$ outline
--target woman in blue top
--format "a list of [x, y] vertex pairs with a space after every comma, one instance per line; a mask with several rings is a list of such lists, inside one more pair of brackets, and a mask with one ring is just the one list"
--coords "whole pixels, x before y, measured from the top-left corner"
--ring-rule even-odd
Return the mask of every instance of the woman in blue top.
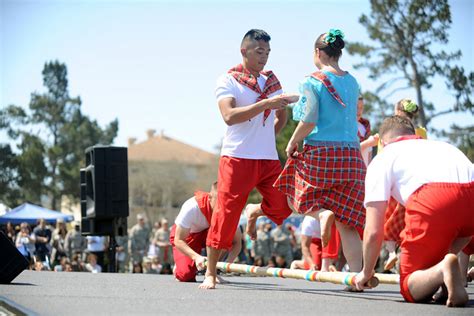
[[[323, 247], [329, 241], [331, 224], [335, 221], [340, 235], [344, 253], [351, 271], [359, 271], [362, 267], [362, 245], [360, 237], [365, 223], [365, 210], [363, 206], [366, 167], [360, 152], [360, 147], [357, 131], [357, 102], [359, 94], [359, 85], [354, 77], [340, 68], [338, 62], [344, 47], [343, 33], [339, 30], [332, 30], [320, 35], [315, 43], [314, 62], [319, 70], [303, 80], [300, 86], [301, 97], [293, 109], [293, 119], [299, 122], [285, 150], [289, 158], [282, 173], [274, 185], [288, 196], [289, 203], [298, 213], [320, 218]], [[303, 151], [298, 152], [298, 143], [304, 140]]]

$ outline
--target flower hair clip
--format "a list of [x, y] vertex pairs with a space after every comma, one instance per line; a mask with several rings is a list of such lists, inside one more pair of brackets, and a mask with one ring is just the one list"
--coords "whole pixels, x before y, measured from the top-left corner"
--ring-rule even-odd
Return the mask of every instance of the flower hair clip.
[[411, 113], [416, 111], [418, 107], [417, 104], [410, 100], [411, 101], [406, 102], [403, 106], [403, 108], [405, 112]]
[[330, 44], [336, 41], [336, 37], [341, 37], [339, 38], [344, 39], [344, 34], [341, 30], [337, 29], [330, 29], [326, 34], [326, 36], [324, 40], [326, 44]]

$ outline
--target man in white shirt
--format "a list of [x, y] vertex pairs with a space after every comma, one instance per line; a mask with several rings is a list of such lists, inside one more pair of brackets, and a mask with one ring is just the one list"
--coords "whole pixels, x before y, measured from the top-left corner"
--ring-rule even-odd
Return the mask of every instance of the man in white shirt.
[[384, 214], [390, 195], [406, 207], [405, 222], [406, 226], [402, 234], [400, 265], [400, 283], [401, 293], [407, 302], [423, 302], [431, 299], [433, 294], [441, 287], [447, 289], [447, 306], [464, 306], [469, 299], [462, 283], [462, 278], [456, 255], [470, 240], [474, 232], [474, 166], [463, 153], [453, 146], [443, 142], [419, 139], [411, 122], [405, 118], [394, 116], [386, 119], [380, 129], [380, 136], [385, 149], [369, 164], [366, 179], [365, 205], [367, 209], [363, 245], [364, 268], [356, 279], [356, 287], [361, 289], [374, 272], [374, 268], [383, 240]]
[[104, 267], [104, 257], [108, 244], [107, 240], [105, 236], [88, 236], [86, 237], [87, 243], [87, 253], [91, 253], [95, 255], [97, 264], [101, 266], [102, 267]]
[[281, 86], [275, 75], [270, 71], [263, 71], [270, 52], [270, 37], [265, 31], [252, 29], [246, 33], [242, 41], [240, 50], [243, 58], [243, 63], [234, 67], [218, 80], [216, 91], [217, 102], [224, 121], [228, 126], [224, 137], [218, 174], [218, 200], [207, 240], [208, 266], [205, 279], [199, 288], [208, 289], [215, 288], [217, 271], [216, 265], [220, 250], [230, 248], [233, 236], [237, 228], [241, 213], [247, 201], [248, 196], [252, 189], [257, 188], [263, 197], [261, 209], [248, 214], [247, 231], [254, 240], [256, 234], [255, 225], [257, 217], [264, 214], [278, 225], [291, 214], [285, 195], [272, 186], [282, 169], [276, 152], [275, 135], [285, 126], [287, 119], [286, 107], [291, 102], [296, 102], [291, 97], [283, 96]]
[[[330, 271], [330, 267], [338, 258], [340, 242], [340, 236], [336, 229], [334, 223], [331, 232], [331, 238], [328, 244], [328, 246], [323, 248], [321, 238], [321, 229], [319, 220], [311, 216], [305, 216], [301, 224], [301, 248], [303, 257], [302, 260], [296, 260], [292, 262], [291, 267], [293, 269], [315, 270]], [[331, 267], [335, 270], [335, 266]]]
[[[175, 263], [174, 274], [177, 280], [183, 282], [195, 282], [197, 271], [205, 269], [205, 264], [206, 258], [201, 255], [201, 251], [206, 247], [206, 240], [211, 219], [216, 200], [217, 188], [216, 184], [213, 184], [210, 193], [197, 191], [194, 196], [189, 199], [183, 204], [175, 222], [171, 229], [170, 238]], [[240, 252], [242, 235], [239, 229], [235, 233], [232, 244], [232, 248], [227, 257], [227, 262], [233, 262]]]
[[321, 256], [322, 252], [321, 235], [320, 225], [319, 220], [313, 217], [309, 216], [305, 216], [301, 224], [301, 242], [302, 260], [294, 260], [291, 264], [290, 269], [317, 270], [321, 270], [321, 264], [322, 260]]

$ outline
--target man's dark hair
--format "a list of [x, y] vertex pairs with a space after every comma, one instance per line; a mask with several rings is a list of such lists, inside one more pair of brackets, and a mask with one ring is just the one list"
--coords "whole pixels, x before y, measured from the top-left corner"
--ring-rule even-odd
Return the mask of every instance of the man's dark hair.
[[379, 131], [380, 137], [383, 138], [386, 134], [390, 134], [393, 138], [394, 137], [405, 135], [415, 135], [415, 129], [411, 121], [407, 118], [400, 116], [390, 116], [385, 119], [382, 124]]
[[257, 41], [262, 40], [266, 42], [269, 42], [271, 39], [270, 35], [266, 32], [262, 30], [258, 29], [251, 29], [245, 34], [242, 40], [241, 46], [243, 45], [245, 41]]

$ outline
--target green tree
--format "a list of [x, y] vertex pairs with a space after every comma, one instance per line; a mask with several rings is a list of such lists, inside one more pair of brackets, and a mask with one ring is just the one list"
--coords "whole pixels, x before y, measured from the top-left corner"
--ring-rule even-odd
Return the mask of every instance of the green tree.
[[44, 94], [33, 92], [27, 113], [20, 106], [11, 105], [1, 111], [0, 116], [3, 127], [7, 129], [8, 133], [12, 140], [16, 141], [19, 152], [15, 158], [17, 174], [16, 179], [16, 184], [21, 190], [21, 196], [17, 199], [24, 199], [34, 202], [39, 202], [42, 195], [48, 195], [51, 200], [51, 208], [57, 209], [63, 195], [68, 196], [72, 201], [77, 201], [79, 197], [79, 170], [84, 164], [84, 149], [97, 143], [110, 144], [117, 135], [118, 127], [118, 121], [114, 119], [103, 131], [96, 121], [92, 120], [81, 112], [81, 101], [80, 97], [71, 98], [68, 91], [67, 69], [66, 65], [56, 60], [45, 64], [43, 71], [43, 83], [47, 90]]
[[22, 199], [35, 203], [40, 203], [42, 195], [47, 194], [48, 192], [44, 184], [44, 180], [48, 174], [48, 169], [46, 165], [44, 157], [46, 153], [46, 148], [43, 141], [38, 136], [31, 133], [24, 132], [21, 136], [21, 141], [17, 146], [20, 152], [16, 157], [18, 174], [17, 183], [22, 193]]
[[440, 135], [446, 137], [462, 151], [464, 152], [471, 161], [474, 161], [474, 126], [466, 127], [462, 128], [453, 123], [449, 132], [443, 131]]
[[377, 132], [385, 117], [393, 113], [394, 105], [389, 103], [376, 94], [369, 91], [365, 91], [367, 92], [362, 93], [364, 101], [364, 118], [368, 113], [371, 117], [371, 130], [372, 134]]
[[[375, 45], [371, 46], [363, 43], [348, 43], [347, 47], [350, 54], [361, 55], [363, 62], [355, 65], [355, 69], [364, 68], [368, 70], [370, 78], [381, 83], [373, 94], [374, 98], [370, 101], [375, 108], [384, 106], [383, 99], [398, 91], [409, 89], [415, 89], [418, 104], [420, 108], [418, 119], [422, 126], [428, 127], [433, 118], [452, 112], [467, 112], [472, 115], [474, 111], [472, 100], [472, 94], [474, 87], [474, 72], [468, 73], [461, 67], [452, 64], [462, 56], [461, 51], [447, 52], [435, 47], [446, 47], [448, 40], [448, 30], [451, 24], [451, 12], [447, 0], [371, 0], [371, 11], [370, 16], [363, 14], [358, 21], [366, 28], [368, 35]], [[440, 77], [444, 79], [447, 87], [452, 93], [455, 102], [448, 109], [437, 110], [434, 104], [426, 100], [424, 92], [432, 88], [432, 82], [435, 77]], [[384, 98], [377, 96], [383, 92], [387, 93]], [[469, 126], [461, 129], [473, 128]]]
[[8, 206], [13, 206], [20, 194], [19, 188], [16, 182], [17, 169], [16, 156], [13, 152], [9, 144], [0, 144], [0, 201], [5, 203]]

